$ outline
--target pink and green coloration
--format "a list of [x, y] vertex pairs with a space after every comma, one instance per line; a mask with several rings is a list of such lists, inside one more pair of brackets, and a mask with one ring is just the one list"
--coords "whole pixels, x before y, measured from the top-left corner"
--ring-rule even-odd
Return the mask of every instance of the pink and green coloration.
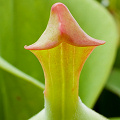
[[50, 17], [47, 28], [46, 29], [37, 42], [29, 46], [25, 46], [25, 49], [27, 49], [31, 51], [39, 60], [43, 68], [45, 77], [45, 89], [44, 93], [45, 99], [45, 109], [35, 116], [36, 117], [31, 118], [31, 120], [89, 120], [105, 120], [106, 118], [96, 113], [90, 109], [85, 106], [81, 101], [78, 95], [79, 78], [83, 65], [87, 58], [94, 49], [97, 46], [101, 45], [105, 43], [105, 41], [97, 40], [91, 37], [84, 32], [72, 16], [67, 8], [64, 4], [60, 3], [57, 3], [52, 6], [51, 11]]

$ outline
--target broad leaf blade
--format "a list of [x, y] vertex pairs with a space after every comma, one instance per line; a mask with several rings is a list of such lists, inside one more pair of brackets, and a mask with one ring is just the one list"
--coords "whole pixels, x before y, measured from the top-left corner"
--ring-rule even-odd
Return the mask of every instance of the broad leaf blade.
[[[117, 29], [114, 21], [111, 15], [101, 6], [93, 1], [89, 1], [89, 2], [87, 0], [83, 1], [80, 1], [81, 6], [79, 12], [75, 12], [75, 10], [72, 11], [76, 13], [77, 14], [73, 14], [78, 22], [85, 32], [86, 32], [91, 36], [98, 39], [105, 40], [106, 42], [107, 43], [103, 46], [100, 46], [95, 49], [86, 62], [83, 68], [80, 78], [80, 83], [79, 90], [80, 96], [82, 100], [87, 106], [92, 107], [95, 103], [106, 82], [107, 79], [112, 67], [117, 49], [117, 44], [118, 38]], [[82, 7], [82, 6], [86, 6], [86, 8]], [[77, 17], [78, 15], [79, 17], [79, 18]], [[84, 10], [84, 15], [83, 13]]]
[[[0, 34], [0, 48], [1, 56], [2, 56], [8, 61], [20, 69], [33, 76], [40, 79], [42, 81], [44, 81], [42, 70], [39, 64], [35, 58], [24, 50], [24, 46], [29, 39], [34, 40], [35, 40], [39, 37], [40, 33], [39, 32], [41, 31], [36, 29], [37, 25], [38, 22], [36, 22], [38, 19], [34, 17], [36, 11], [32, 12], [32, 6], [34, 10], [38, 8], [34, 7], [34, 1], [21, 1], [17, 0], [13, 2], [12, 0], [6, 0], [8, 1], [0, 0], [0, 27], [1, 25]], [[15, 120], [27, 119], [29, 118], [39, 111], [43, 108], [43, 91], [35, 86], [20, 79], [6, 72], [2, 71], [1, 72], [0, 86], [2, 95], [0, 97], [1, 104], [0, 106], [0, 110], [2, 110], [2, 112], [0, 112], [0, 119], [4, 120], [12, 120], [17, 119]], [[38, 32], [38, 35], [39, 36], [34, 35], [35, 28]], [[6, 92], [5, 94], [4, 90], [5, 88]], [[29, 36], [30, 34], [34, 37]], [[22, 100], [17, 100], [17, 99], [21, 99]], [[5, 84], [1, 84], [1, 83], [1, 82]], [[36, 62], [32, 62], [35, 61], [36, 60]], [[30, 70], [33, 69], [35, 70]]]
[[0, 117], [2, 113], [4, 119], [7, 120], [12, 120], [17, 119], [15, 120], [27, 119], [34, 115], [35, 114], [43, 108], [43, 98], [40, 96], [43, 95], [43, 91], [39, 89], [39, 88], [32, 84], [14, 76], [4, 71], [1, 71], [2, 74], [6, 74], [6, 79], [1, 79], [2, 85], [1, 89], [2, 91], [2, 106], [2, 111], [0, 115]]
[[40, 82], [36, 79], [26, 74], [15, 67], [6, 61], [1, 57], [0, 58], [0, 65], [1, 63], [0, 67], [4, 70], [14, 75], [15, 76], [20, 78], [28, 82], [29, 82], [37, 87], [38, 87], [42, 90], [44, 90], [45, 87], [43, 83]]
[[[1, 86], [0, 88], [0, 119], [3, 120], [4, 120], [4, 113], [3, 108], [4, 110], [3, 102], [3, 98], [2, 97], [3, 91]], [[2, 83], [2, 76], [1, 72], [2, 70], [0, 68], [0, 86]]]

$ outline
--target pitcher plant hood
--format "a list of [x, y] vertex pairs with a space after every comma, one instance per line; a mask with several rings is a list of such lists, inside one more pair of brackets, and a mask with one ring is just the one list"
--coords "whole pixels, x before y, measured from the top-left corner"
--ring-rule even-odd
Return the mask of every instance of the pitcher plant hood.
[[93, 46], [97, 46], [101, 45], [105, 43], [105, 41], [95, 39], [86, 34], [79, 25], [73, 17], [66, 6], [63, 4], [61, 3], [57, 3], [53, 5], [51, 9], [50, 18], [46, 29], [39, 39], [38, 40], [38, 41], [31, 45], [27, 46], [25, 46], [25, 49], [32, 50], [40, 50], [49, 49], [55, 47], [60, 44], [60, 43], [65, 42], [72, 45], [80, 47]]

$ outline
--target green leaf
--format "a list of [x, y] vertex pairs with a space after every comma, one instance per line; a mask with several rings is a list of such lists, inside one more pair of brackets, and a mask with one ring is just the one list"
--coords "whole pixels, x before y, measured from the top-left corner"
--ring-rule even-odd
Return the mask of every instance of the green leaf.
[[[20, 78], [24, 84], [22, 85], [26, 85], [25, 88], [23, 86], [22, 88], [19, 86], [14, 86], [15, 91], [17, 91], [18, 92], [13, 92], [12, 89], [10, 90], [9, 94], [11, 94], [10, 98], [9, 99], [14, 102], [13, 104], [9, 103], [9, 100], [8, 103], [6, 98], [8, 98], [5, 86], [5, 82], [3, 81], [2, 80], [2, 76], [0, 80], [0, 85], [2, 85], [1, 89], [0, 90], [0, 94], [1, 98], [3, 95], [3, 99], [0, 99], [0, 111], [1, 115], [0, 118], [3, 119], [15, 119], [13, 118], [19, 119], [24, 118], [22, 119], [27, 119], [33, 114], [31, 113], [37, 110], [37, 109], [39, 110], [42, 106], [43, 108], [43, 101], [42, 97], [38, 97], [40, 93], [41, 95], [42, 93], [41, 89], [42, 90], [44, 90], [44, 85], [37, 80], [26, 74], [16, 68], [10, 64], [2, 58], [0, 56], [0, 67], [4, 70]], [[32, 92], [36, 92], [36, 94], [32, 100], [31, 99], [32, 95], [31, 97]], [[23, 108], [21, 108], [25, 106], [29, 106], [29, 110], [28, 108], [26, 112], [26, 107], [23, 111]], [[42, 104], [39, 107], [38, 103], [40, 100]], [[9, 115], [9, 109], [12, 110], [12, 108], [14, 112], [11, 112]], [[32, 90], [31, 92], [30, 86], [35, 90]], [[28, 93], [26, 94], [27, 90], [28, 92], [30, 89], [29, 95]], [[12, 82], [17, 83], [16, 82], [16, 80]], [[0, 74], [1, 72], [2, 73], [2, 70], [0, 70]], [[36, 96], [37, 96], [38, 99], [36, 100]], [[22, 111], [20, 113], [19, 109], [20, 110]], [[34, 102], [36, 101], [36, 105]], [[19, 90], [17, 90], [18, 88], [19, 87]], [[3, 115], [6, 114], [5, 116]], [[0, 75], [1, 76], [3, 74]], [[9, 81], [11, 82], [13, 81]], [[23, 93], [24, 91], [24, 95]], [[25, 98], [25, 102], [24, 100]], [[12, 113], [12, 117], [11, 115]], [[13, 106], [14, 105], [16, 106]], [[28, 111], [30, 112], [27, 112]], [[18, 113], [19, 112], [19, 115]], [[20, 118], [17, 118], [18, 117]]]
[[[27, 1], [14, 0], [16, 1], [10, 0], [0, 0], [0, 31], [0, 55], [13, 65], [28, 74], [44, 82], [44, 79], [42, 69], [40, 69], [40, 66], [37, 60], [37, 59], [34, 58], [32, 54], [30, 54], [24, 50], [24, 46], [26, 42], [26, 41], [31, 42], [28, 40], [35, 40], [39, 37], [40, 33], [40, 24], [38, 27], [39, 20], [41, 16], [38, 17], [39, 11], [40, 10], [35, 10], [40, 7], [37, 7], [37, 2], [26, 0]], [[3, 120], [25, 120], [29, 118], [42, 109], [44, 105], [43, 102], [43, 91], [36, 86], [22, 79], [2, 70], [0, 70], [0, 119]], [[42, 22], [43, 18], [41, 21]]]
[[118, 117], [114, 118], [110, 118], [110, 120], [120, 120], [120, 117], [116, 118]]
[[25, 81], [20, 78], [18, 78], [2, 70], [0, 70], [1, 75], [6, 74], [7, 78], [6, 76], [7, 79], [4, 80], [4, 77], [1, 76], [0, 82], [1, 88], [0, 86], [1, 96], [0, 102], [1, 100], [0, 107], [1, 112], [0, 115], [0, 119], [4, 120], [12, 120], [17, 119], [15, 120], [27, 119], [32, 116], [36, 113], [43, 108], [43, 98], [40, 96], [43, 96], [43, 91], [34, 85], [27, 81]]
[[[83, 29], [86, 32], [92, 37], [97, 39], [101, 39], [107, 41], [106, 45], [100, 47], [95, 50], [86, 62], [86, 63], [81, 74], [79, 90], [80, 95], [82, 100], [87, 106], [92, 107], [97, 99], [106, 81], [114, 60], [115, 55], [116, 51], [117, 35], [115, 23], [111, 16], [103, 7], [93, 0], [92, 1], [88, 0], [71, 0], [67, 1], [63, 0], [33, 0], [0, 0], [0, 53], [3, 58], [19, 69], [33, 77], [34, 77], [44, 83], [44, 75], [40, 65], [39, 65], [38, 61], [32, 54], [22, 48], [26, 44], [30, 44], [36, 41], [42, 33], [46, 27], [49, 16], [49, 12], [51, 7], [53, 3], [58, 2], [63, 2], [68, 7], [79, 24]], [[1, 119], [3, 118], [7, 120], [13, 120], [14, 117], [19, 120], [28, 118], [36, 113], [36, 111], [40, 111], [43, 107], [43, 102], [39, 99], [43, 100], [43, 96], [42, 91], [38, 96], [38, 88], [34, 87], [29, 83], [18, 78], [2, 70], [1, 71], [1, 80], [0, 87], [2, 90], [0, 94], [2, 94], [1, 100], [0, 107], [2, 107], [2, 111], [0, 114]], [[13, 95], [21, 93], [21, 96], [25, 99], [20, 105], [17, 101], [14, 105], [14, 100], [9, 97]], [[26, 96], [30, 97], [33, 103], [37, 104], [37, 108], [34, 106], [30, 107], [26, 101], [29, 101]], [[19, 113], [25, 110], [28, 114], [23, 115]], [[16, 114], [11, 113], [15, 107], [17, 110]], [[3, 94], [4, 88], [8, 94]], [[25, 90], [25, 85], [29, 86], [29, 88]], [[24, 92], [26, 94], [23, 96], [22, 96]], [[21, 109], [17, 109], [16, 106], [19, 108]], [[2, 104], [4, 100], [4, 105]], [[24, 86], [24, 90], [22, 89]], [[16, 86], [19, 85], [19, 87]], [[32, 91], [32, 93], [29, 92]]]
[[[96, 2], [94, 1], [89, 1], [89, 2], [86, 0], [83, 2], [82, 0], [80, 4], [83, 6], [86, 6], [86, 8], [80, 7], [79, 15], [77, 15], [75, 17], [82, 28], [91, 36], [98, 39], [105, 40], [106, 42], [107, 43], [103, 46], [100, 46], [96, 48], [87, 60], [83, 68], [80, 78], [79, 93], [82, 100], [87, 106], [92, 107], [93, 107], [104, 86], [109, 75], [113, 64], [115, 59], [115, 55], [117, 50], [117, 44], [118, 38], [117, 29], [114, 21], [112, 17], [105, 8], [104, 8]], [[77, 16], [79, 16], [79, 19], [76, 17]], [[83, 13], [84, 10], [84, 15]]]
[[106, 89], [107, 89], [114, 93], [120, 97], [120, 70], [118, 69], [114, 69], [110, 75], [110, 76], [106, 85]]
[[34, 85], [35, 85], [41, 89], [44, 90], [45, 87], [43, 83], [42, 83], [30, 76], [21, 71], [10, 64], [1, 57], [0, 58], [0, 63], [1, 63], [0, 67], [4, 70], [12, 74], [25, 80], [29, 82]]
[[120, 1], [118, 0], [110, 0], [110, 8], [113, 12], [114, 11], [118, 12], [120, 9]]

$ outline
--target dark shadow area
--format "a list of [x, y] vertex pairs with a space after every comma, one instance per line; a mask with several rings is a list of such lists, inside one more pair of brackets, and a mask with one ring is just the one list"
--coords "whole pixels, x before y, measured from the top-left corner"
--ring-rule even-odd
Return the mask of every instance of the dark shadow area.
[[119, 97], [105, 89], [104, 89], [97, 102], [94, 108], [94, 110], [103, 115], [109, 118], [110, 117], [120, 117], [120, 97]]

